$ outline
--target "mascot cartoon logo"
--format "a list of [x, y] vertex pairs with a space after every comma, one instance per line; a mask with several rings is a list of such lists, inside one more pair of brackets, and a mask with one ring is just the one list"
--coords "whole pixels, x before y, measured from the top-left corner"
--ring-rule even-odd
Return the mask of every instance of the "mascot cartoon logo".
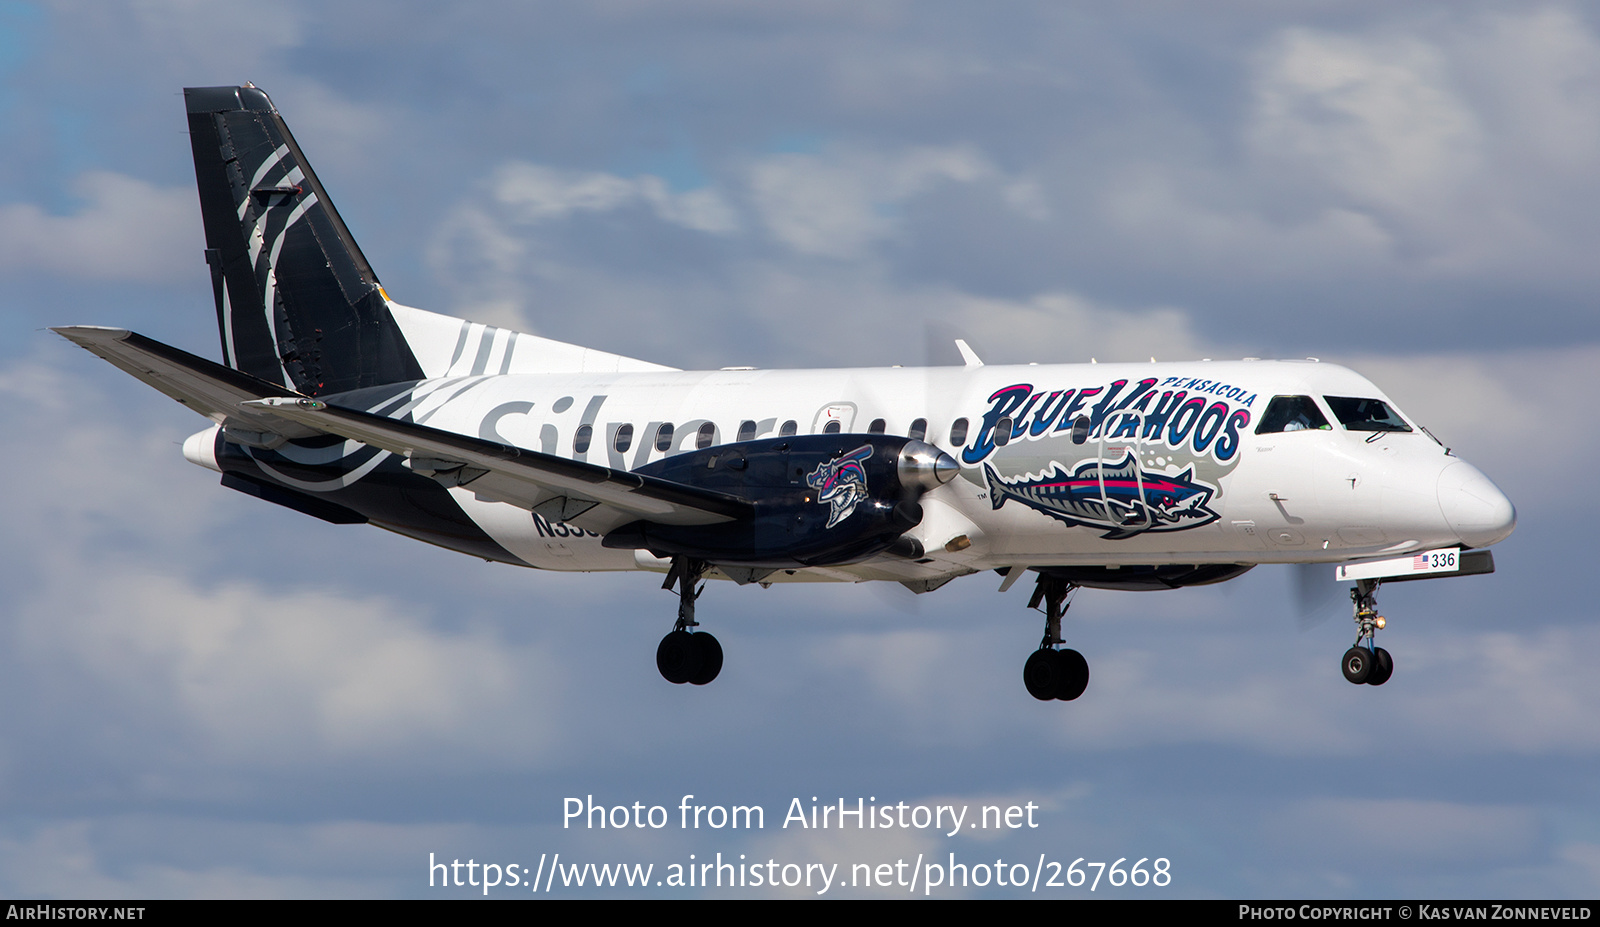
[[873, 450], [870, 445], [864, 445], [828, 462], [820, 463], [806, 478], [807, 484], [818, 491], [817, 503], [831, 506], [826, 528], [832, 528], [851, 515], [859, 504], [867, 498], [866, 477], [862, 462], [872, 456]]

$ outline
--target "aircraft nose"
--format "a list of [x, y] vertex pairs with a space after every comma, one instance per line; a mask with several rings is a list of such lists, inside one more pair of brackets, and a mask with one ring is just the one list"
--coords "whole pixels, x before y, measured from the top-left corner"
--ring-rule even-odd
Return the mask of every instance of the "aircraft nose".
[[1516, 517], [1513, 505], [1492, 481], [1472, 465], [1461, 460], [1451, 464], [1440, 473], [1438, 484], [1439, 505], [1446, 522], [1464, 544], [1474, 547], [1488, 546], [1507, 537], [1515, 527]]

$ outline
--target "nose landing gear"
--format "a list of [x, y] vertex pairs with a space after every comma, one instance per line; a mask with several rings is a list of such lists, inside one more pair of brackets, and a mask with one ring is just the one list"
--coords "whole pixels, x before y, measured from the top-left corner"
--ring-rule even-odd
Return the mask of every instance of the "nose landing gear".
[[1375, 633], [1384, 627], [1385, 619], [1376, 612], [1375, 593], [1382, 580], [1357, 580], [1350, 594], [1354, 605], [1354, 617], [1358, 631], [1357, 643], [1344, 654], [1341, 668], [1345, 677], [1352, 684], [1384, 685], [1393, 673], [1393, 662], [1389, 652], [1375, 644]]
[[696, 600], [704, 589], [700, 580], [710, 566], [707, 562], [676, 555], [662, 588], [671, 589], [675, 583], [679, 586], [679, 608], [674, 630], [664, 637], [658, 646], [657, 657], [658, 670], [667, 681], [676, 684], [704, 685], [714, 680], [722, 668], [723, 652], [717, 639], [709, 633], [689, 630], [699, 626], [694, 617]]
[[1078, 586], [1065, 580], [1040, 573], [1034, 593], [1029, 603], [1029, 608], [1038, 608], [1043, 602], [1046, 619], [1045, 632], [1039, 648], [1028, 659], [1024, 668], [1024, 683], [1029, 693], [1038, 700], [1074, 700], [1084, 692], [1089, 680], [1089, 668], [1086, 660], [1077, 650], [1054, 648], [1063, 642], [1060, 633], [1061, 620], [1070, 604], [1070, 595]]

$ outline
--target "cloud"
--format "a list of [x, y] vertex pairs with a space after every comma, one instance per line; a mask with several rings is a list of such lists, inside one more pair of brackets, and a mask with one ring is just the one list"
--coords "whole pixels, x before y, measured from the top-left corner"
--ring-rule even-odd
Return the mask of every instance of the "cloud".
[[[997, 300], [974, 297], [959, 298], [953, 316], [969, 331], [1007, 333], [1026, 346], [1041, 363], [1081, 363], [1091, 359], [1106, 361], [1146, 361], [1153, 355], [1160, 361], [1191, 360], [1210, 354], [1215, 346], [1196, 333], [1188, 313], [1176, 308], [1125, 308], [1098, 303], [1075, 293], [1044, 293], [1026, 301]], [[1021, 344], [1012, 343], [1008, 351], [1016, 351]]]
[[[82, 55], [102, 67], [109, 60], [142, 77], [154, 70], [170, 77], [176, 71], [185, 74], [231, 75], [247, 69], [258, 73], [284, 51], [302, 42], [304, 15], [294, 3], [279, 3], [267, 10], [245, 0], [136, 0], [130, 4], [108, 5], [82, 0], [51, 0], [56, 19], [70, 26], [71, 41], [61, 43], [64, 55]], [[227, 78], [241, 83], [246, 77]]]
[[477, 194], [470, 194], [454, 206], [428, 244], [427, 265], [451, 291], [455, 301], [452, 311], [474, 320], [527, 331], [537, 330], [521, 312], [530, 298], [546, 299], [550, 288], [585, 279], [593, 257], [575, 255], [562, 239], [562, 224], [581, 217], [596, 217], [631, 209], [644, 209], [667, 228], [720, 237], [738, 233], [741, 219], [718, 190], [708, 187], [676, 193], [660, 178], [649, 174], [628, 178], [604, 172], [566, 171], [527, 162], [510, 162], [498, 166]]
[[[109, 370], [103, 361], [46, 332], [53, 353], [0, 364], [0, 397], [5, 407], [0, 423], [13, 446], [51, 448], [52, 464], [33, 473], [30, 492], [16, 494], [7, 513], [8, 532], [0, 535], [0, 549], [10, 549], [13, 560], [25, 562], [42, 551], [71, 550], [74, 557], [92, 560], [125, 551], [131, 537], [153, 537], [176, 546], [189, 545], [219, 522], [215, 507], [207, 502], [211, 480], [197, 481], [174, 463], [182, 460], [179, 444], [186, 427], [199, 432], [208, 422], [167, 400], [116, 402], [100, 386]], [[171, 416], [166, 427], [157, 426], [160, 414], [148, 415], [157, 407]]]
[[1294, 281], [1303, 287], [1339, 271], [1369, 272], [1392, 261], [1396, 244], [1394, 232], [1370, 212], [1343, 204], [1310, 205], [1305, 214], [1285, 217], [1268, 214], [1248, 203], [1209, 204], [1196, 195], [1208, 185], [1230, 182], [1222, 177], [1190, 177], [1165, 165], [1149, 163], [1123, 166], [1100, 199], [1099, 210], [1107, 225], [1154, 264], [1204, 277], [1223, 267], [1231, 273], [1259, 281]]
[[[453, 293], [458, 313], [513, 325], [517, 308], [535, 292], [546, 302], [552, 290], [571, 287], [584, 303], [606, 305], [609, 310], [640, 304], [639, 297], [612, 295], [617, 289], [640, 288], [648, 291], [643, 306], [683, 298], [705, 307], [704, 287], [779, 288], [793, 256], [833, 258], [870, 276], [883, 265], [874, 252], [905, 234], [907, 225], [897, 214], [908, 202], [943, 185], [990, 183], [992, 198], [1016, 214], [1038, 216], [1046, 209], [1030, 180], [1003, 178], [974, 148], [958, 146], [910, 148], [887, 154], [832, 151], [818, 155], [785, 153], [758, 158], [719, 183], [675, 193], [661, 177], [563, 170], [525, 162], [502, 163], [481, 186], [458, 202], [430, 243], [428, 265]], [[767, 314], [752, 292], [737, 309], [746, 314]], [[685, 279], [679, 253], [691, 260], [704, 284]], [[583, 222], [609, 216], [625, 218], [599, 231]], [[749, 234], [751, 227], [765, 231], [764, 237]]]
[[1592, 103], [1600, 91], [1600, 40], [1588, 23], [1565, 7], [1550, 6], [1522, 13], [1486, 15], [1461, 34], [1458, 46], [1461, 62], [1459, 81], [1481, 99], [1501, 129], [1488, 141], [1499, 150], [1499, 156], [1530, 164], [1541, 164], [1565, 177], [1587, 176], [1600, 152], [1600, 113]]
[[[405, 893], [415, 883], [399, 875], [419, 871], [417, 846], [443, 847], [464, 839], [465, 828], [450, 825], [392, 824], [348, 820], [294, 821], [206, 820], [175, 815], [126, 813], [57, 820], [11, 828], [0, 840], [0, 890], [12, 897], [72, 898], [362, 898]], [[483, 832], [473, 834], [482, 846]]]
[[1559, 847], [1556, 852], [1556, 856], [1567, 868], [1572, 886], [1571, 895], [1575, 897], [1591, 897], [1600, 886], [1600, 845], [1584, 842], [1574, 842]]
[[[1494, 577], [1384, 588], [1398, 673], [1383, 690], [1348, 686], [1335, 668], [1350, 628], [1341, 619], [1296, 638], [1281, 577], [1266, 567], [1224, 587], [1147, 596], [1084, 591], [1068, 623], [1095, 676], [1074, 704], [1037, 704], [1021, 689], [1021, 666], [1041, 630], [1021, 588], [997, 598], [995, 576], [974, 576], [892, 612], [866, 589], [710, 589], [700, 611], [730, 654], [723, 678], [703, 689], [665, 687], [649, 658], [672, 613], [657, 576], [546, 576], [478, 563], [370, 528], [327, 526], [217, 487], [214, 475], [181, 463], [176, 442], [205, 423], [68, 344], [47, 360], [0, 364], [0, 410], [15, 468], [0, 567], [7, 603], [0, 685], [17, 709], [0, 726], [0, 791], [9, 797], [0, 866], [9, 894], [418, 894], [429, 849], [506, 860], [581, 848], [591, 858], [746, 849], [745, 843], [559, 832], [559, 795], [784, 802], [791, 793], [1054, 796], [1069, 782], [1088, 796], [1053, 813], [1038, 850], [1169, 854], [1186, 893], [1376, 895], [1405, 884], [1431, 895], [1593, 893], [1600, 854], [1579, 826], [1595, 803], [1571, 792], [1599, 745], [1583, 565], [1591, 509], [1580, 482], [1600, 436], [1589, 413], [1600, 125], [1600, 44], [1585, 6], [1376, 8], [1332, 19], [1257, 9], [1151, 22], [1135, 13], [1019, 6], [1000, 16], [903, 10], [746, 12], [479, 6], [425, 23], [409, 7], [230, 4], [201, 16], [187, 3], [58, 3], [15, 72], [0, 273], [57, 278], [154, 336], [215, 349], [206, 295], [195, 288], [199, 230], [173, 91], [183, 84], [255, 79], [272, 91], [349, 217], [382, 216], [362, 244], [444, 308], [687, 367], [921, 363], [929, 324], [976, 338], [988, 363], [1337, 353], [1504, 486], [1524, 515]], [[709, 180], [693, 191], [614, 166], [649, 164], [679, 139]], [[865, 859], [918, 846], [841, 841], [791, 851]], [[78, 177], [81, 205], [56, 206], [61, 177]], [[828, 140], [815, 151], [772, 150], [789, 135]], [[1010, 859], [1026, 835], [982, 846]], [[153, 294], [125, 282], [184, 280]]]
[[446, 634], [429, 628], [400, 604], [379, 597], [272, 588], [238, 581], [207, 589], [170, 575], [112, 571], [70, 588], [46, 587], [36, 605], [21, 607], [18, 644], [37, 666], [51, 666], [64, 677], [79, 677], [127, 710], [176, 721], [185, 740], [224, 763], [246, 763], [256, 767], [297, 766], [339, 757], [389, 756], [428, 741], [449, 752], [536, 757], [552, 744], [551, 714], [521, 711], [523, 704], [553, 705], [565, 674], [535, 648], [510, 647], [486, 633]]
[[649, 205], [661, 221], [706, 233], [728, 233], [738, 230], [737, 217], [714, 189], [705, 188], [674, 195], [661, 178], [644, 174], [630, 179], [607, 173], [564, 171], [530, 163], [514, 163], [501, 166], [491, 182], [492, 196], [513, 222], [531, 224], [561, 219], [580, 212], [607, 212], [637, 203]]
[[[801, 254], [837, 258], [859, 258], [870, 244], [893, 237], [901, 228], [892, 215], [893, 207], [940, 182], [970, 183], [992, 176], [996, 170], [974, 149], [966, 147], [917, 148], [886, 156], [854, 152], [837, 152], [821, 155], [786, 153], [760, 158], [749, 171], [749, 197], [772, 237]], [[1013, 193], [1013, 199], [1026, 203], [1026, 190]]]
[[110, 171], [86, 171], [74, 180], [70, 189], [85, 202], [76, 213], [55, 216], [28, 202], [0, 205], [0, 267], [10, 274], [45, 273], [69, 277], [88, 277], [113, 281], [166, 282], [193, 273], [193, 256], [203, 247], [192, 188], [159, 188], [147, 182]]
[[[1594, 709], [1600, 702], [1600, 686], [1593, 677], [1591, 655], [1600, 650], [1600, 632], [1587, 628], [1547, 628], [1519, 633], [1505, 632], [1456, 636], [1435, 640], [1408, 657], [1406, 672], [1416, 674], [1420, 690], [1397, 710], [1397, 721], [1419, 738], [1457, 750], [1497, 753], [1508, 751], [1532, 754], [1591, 754], [1600, 749], [1600, 717]], [[1459, 688], [1446, 680], [1475, 680], [1478, 685]]]
[[1441, 30], [1375, 29], [1361, 34], [1287, 28], [1258, 55], [1251, 116], [1245, 131], [1253, 165], [1280, 187], [1296, 184], [1329, 207], [1364, 214], [1391, 239], [1389, 248], [1371, 254], [1425, 274], [1481, 278], [1494, 271], [1525, 277], [1554, 271], [1594, 279], [1586, 260], [1600, 234], [1591, 218], [1576, 215], [1561, 200], [1592, 200], [1598, 192], [1589, 164], [1600, 145], [1600, 123], [1592, 103], [1600, 91], [1600, 41], [1588, 24], [1557, 7], [1517, 14], [1469, 17]]
[[[1526, 806], [1482, 805], [1426, 800], [1402, 799], [1320, 798], [1297, 802], [1271, 818], [1263, 837], [1282, 846], [1290, 835], [1315, 835], [1315, 855], [1335, 864], [1359, 858], [1413, 869], [1520, 861], [1537, 847], [1541, 827], [1535, 810]], [[1308, 844], [1294, 839], [1293, 844], [1303, 852]], [[1373, 839], [1380, 830], [1384, 838]]]
[[[175, 438], [206, 423], [152, 392], [132, 402], [111, 402], [96, 387], [103, 362], [62, 344], [67, 373], [39, 360], [24, 360], [0, 368], [4, 429], [16, 446], [49, 447], [53, 464], [32, 474], [28, 492], [11, 500], [3, 544], [11, 620], [5, 625], [10, 686], [31, 692], [32, 712], [12, 717], [1, 734], [10, 765], [27, 764], [16, 745], [59, 736], [60, 725], [76, 733], [61, 749], [90, 756], [120, 749], [131, 768], [159, 762], [163, 748], [183, 743], [185, 756], [239, 769], [302, 768], [308, 763], [396, 756], [430, 740], [438, 749], [421, 757], [472, 754], [492, 763], [540, 763], [560, 738], [557, 712], [522, 711], [524, 705], [557, 706], [565, 673], [540, 642], [507, 643], [496, 632], [468, 627], [443, 630], [432, 612], [375, 592], [318, 589], [312, 581], [262, 577], [260, 545], [275, 546], [263, 529], [277, 512], [256, 508], [248, 528], [230, 524], [229, 512], [241, 500], [183, 461]], [[76, 721], [73, 706], [87, 701], [98, 707], [94, 722]], [[289, 544], [315, 559], [305, 537]], [[383, 538], [367, 529], [369, 546]]]
[[1426, 215], [1456, 196], [1463, 182], [1480, 168], [1483, 130], [1470, 107], [1450, 89], [1443, 53], [1433, 46], [1408, 37], [1376, 40], [1293, 29], [1286, 31], [1267, 54], [1255, 87], [1255, 110], [1250, 139], [1261, 157], [1283, 159], [1307, 167], [1356, 200], [1401, 213]]
[[[1041, 208], [1026, 181], [1007, 181], [968, 149], [920, 149], [889, 156], [777, 155], [753, 165], [742, 202], [772, 241], [753, 240], [717, 187], [673, 195], [658, 178], [561, 171], [527, 163], [502, 165], [482, 190], [458, 202], [430, 244], [428, 265], [455, 296], [453, 311], [463, 316], [675, 365], [755, 363], [788, 366], [925, 362], [923, 328], [941, 325], [1006, 352], [986, 360], [1024, 359], [1037, 361], [1178, 359], [1208, 354], [1184, 312], [1172, 307], [1124, 307], [1097, 302], [1077, 293], [1052, 291], [1026, 299], [992, 298], [940, 284], [915, 285], [896, 278], [876, 251], [907, 232], [896, 208], [944, 183], [991, 184], [983, 190], [1024, 215]], [[581, 221], [643, 208], [655, 221], [633, 216], [601, 233], [610, 253], [596, 252], [595, 232]], [[794, 339], [798, 318], [811, 330], [849, 332], [849, 339]], [[660, 319], [695, 316], [708, 323], [691, 329], [663, 325]], [[682, 252], [697, 261], [691, 275], [673, 258]], [[821, 264], [793, 264], [795, 256], [835, 258]], [[691, 242], [670, 236], [670, 228], [690, 233]]]

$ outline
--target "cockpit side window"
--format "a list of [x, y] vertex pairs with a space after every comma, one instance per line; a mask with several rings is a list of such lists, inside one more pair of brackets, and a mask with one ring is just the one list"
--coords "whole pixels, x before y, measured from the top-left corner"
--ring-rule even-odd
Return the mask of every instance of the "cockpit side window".
[[1407, 424], [1384, 402], [1376, 399], [1324, 396], [1325, 400], [1343, 426], [1349, 431], [1368, 432], [1411, 432], [1412, 428]]
[[1257, 435], [1306, 430], [1331, 430], [1326, 418], [1310, 396], [1277, 396], [1270, 401], [1255, 431]]

